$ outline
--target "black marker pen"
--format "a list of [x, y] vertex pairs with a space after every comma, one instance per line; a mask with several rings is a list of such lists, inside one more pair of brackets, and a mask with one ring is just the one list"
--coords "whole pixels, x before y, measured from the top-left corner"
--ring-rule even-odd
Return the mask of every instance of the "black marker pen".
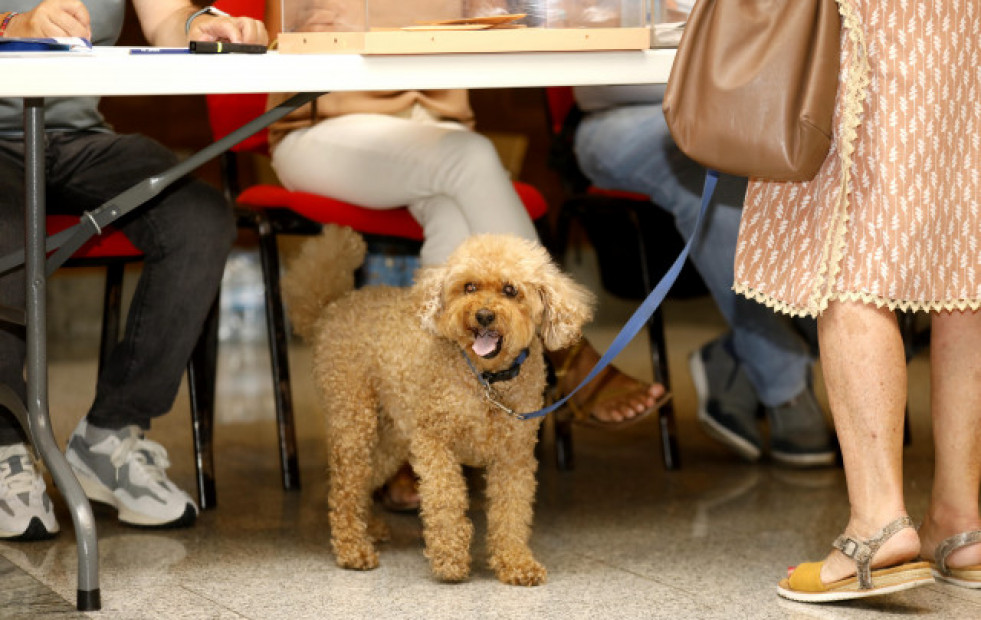
[[247, 44], [216, 41], [190, 41], [189, 48], [191, 53], [204, 54], [221, 54], [234, 53], [257, 54], [263, 54], [267, 52], [266, 46], [257, 44]]

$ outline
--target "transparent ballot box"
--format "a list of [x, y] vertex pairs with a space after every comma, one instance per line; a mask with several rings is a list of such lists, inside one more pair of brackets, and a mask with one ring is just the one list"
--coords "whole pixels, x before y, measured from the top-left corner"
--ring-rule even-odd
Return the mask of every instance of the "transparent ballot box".
[[686, 22], [696, 0], [652, 0], [651, 11], [651, 21], [653, 29], [652, 47], [658, 47], [677, 48]]
[[280, 0], [282, 20], [279, 47], [281, 53], [322, 53], [329, 52], [374, 54], [594, 50], [618, 50], [645, 49], [651, 47], [650, 0]]

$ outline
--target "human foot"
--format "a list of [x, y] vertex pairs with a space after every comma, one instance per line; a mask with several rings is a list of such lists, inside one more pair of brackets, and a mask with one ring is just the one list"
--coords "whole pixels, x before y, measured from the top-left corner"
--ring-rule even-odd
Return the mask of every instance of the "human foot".
[[[902, 564], [917, 558], [919, 553], [919, 538], [910, 520], [908, 525], [883, 541], [878, 549], [873, 549], [874, 554], [870, 566], [874, 569]], [[821, 581], [827, 584], [856, 575], [856, 562], [839, 550], [835, 548], [825, 560], [821, 572]], [[858, 541], [866, 541], [877, 535], [878, 531], [867, 528], [860, 530], [849, 524], [842, 536]]]
[[849, 523], [849, 529], [834, 542], [835, 550], [822, 562], [805, 563], [790, 569], [787, 578], [781, 581], [778, 587], [778, 594], [792, 600], [815, 603], [853, 599], [899, 591], [934, 582], [928, 562], [910, 562], [916, 555], [919, 545], [917, 534], [909, 517], [904, 515], [863, 539], [865, 527]]
[[385, 509], [394, 512], [413, 512], [419, 509], [420, 497], [418, 491], [418, 480], [409, 464], [405, 464], [378, 490], [377, 497]]
[[760, 406], [755, 390], [745, 370], [732, 351], [731, 333], [727, 333], [696, 350], [689, 356], [689, 366], [698, 401], [696, 418], [703, 429], [708, 435], [734, 451], [747, 461], [754, 462], [760, 459], [762, 452], [762, 441], [757, 421], [757, 412]]
[[51, 501], [46, 492], [45, 483], [40, 471], [36, 468], [33, 456], [26, 445], [18, 443], [8, 446], [0, 446], [0, 540], [21, 541], [43, 540], [53, 537], [59, 530]]
[[164, 446], [145, 438], [142, 430], [135, 425], [117, 429], [100, 428], [82, 419], [68, 440], [66, 458], [87, 497], [92, 500], [115, 507], [120, 521], [129, 525], [146, 528], [179, 528], [194, 525], [199, 509], [189, 495], [174, 484], [166, 475], [166, 469], [171, 465]]
[[771, 457], [777, 462], [788, 467], [809, 468], [831, 466], [836, 462], [837, 454], [834, 433], [828, 423], [811, 387], [807, 387], [793, 399], [774, 407], [765, 407], [765, 413], [770, 425]]
[[[667, 400], [668, 396], [663, 384], [647, 384], [632, 378], [613, 366], [609, 366], [570, 399], [578, 419], [600, 425], [614, 425], [643, 418]], [[592, 369], [601, 357], [588, 341], [583, 339], [569, 349], [551, 354], [555, 366], [559, 393], [566, 394], [577, 387]]]
[[928, 514], [920, 528], [920, 558], [930, 562], [937, 578], [962, 586], [976, 589], [981, 588], [981, 521], [976, 518], [960, 519], [939, 517], [935, 519]]

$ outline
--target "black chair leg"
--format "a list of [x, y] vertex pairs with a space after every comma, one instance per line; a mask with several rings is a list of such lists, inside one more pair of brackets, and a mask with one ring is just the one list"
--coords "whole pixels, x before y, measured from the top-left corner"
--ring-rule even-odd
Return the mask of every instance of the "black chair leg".
[[[666, 342], [662, 309], [658, 308], [654, 312], [648, 322], [648, 333], [654, 381], [662, 384], [667, 392], [671, 392], [671, 383], [667, 360]], [[658, 417], [662, 458], [666, 470], [675, 470], [680, 468], [680, 454], [677, 437], [673, 401], [671, 399], [658, 410]], [[648, 251], [638, 216], [635, 210], [631, 209], [629, 213], [634, 225], [637, 246], [640, 254], [641, 274], [644, 288], [648, 293], [654, 289], [655, 283], [649, 268]]]
[[[662, 384], [667, 392], [671, 392], [671, 383], [668, 369], [663, 318], [662, 312], [659, 308], [652, 316], [648, 323], [648, 332], [652, 363], [654, 381]], [[658, 420], [660, 435], [660, 442], [663, 462], [666, 470], [676, 470], [680, 468], [680, 452], [678, 443], [674, 410], [674, 403], [673, 399], [665, 403], [658, 411]]]
[[124, 264], [120, 262], [106, 265], [102, 324], [98, 368], [99, 374], [103, 370], [113, 349], [119, 341], [121, 322], [121, 311], [122, 289], [124, 270]]
[[217, 505], [214, 460], [213, 438], [215, 411], [215, 393], [218, 335], [219, 313], [219, 303], [217, 295], [202, 328], [201, 333], [189, 360], [187, 370], [191, 405], [192, 435], [198, 493], [198, 500], [201, 510], [212, 509]]
[[287, 490], [300, 489], [300, 481], [289, 369], [286, 323], [281, 294], [279, 257], [276, 236], [272, 224], [266, 216], [256, 213], [254, 222], [258, 233], [265, 292], [265, 308], [273, 377], [281, 463], [283, 488]]
[[569, 471], [573, 469], [575, 465], [575, 461], [573, 447], [573, 423], [571, 419], [562, 419], [557, 417], [553, 420], [554, 428], [554, 435], [556, 462], [557, 468], [561, 471]]
[[[561, 471], [569, 471], [573, 469], [575, 464], [573, 445], [573, 424], [571, 419], [567, 417], [563, 418], [561, 410], [552, 414], [553, 418], [553, 431], [556, 466]], [[565, 261], [572, 221], [576, 216], [570, 204], [566, 203], [560, 210], [556, 224], [556, 234], [550, 238], [551, 243], [549, 248], [554, 260], [561, 265]]]

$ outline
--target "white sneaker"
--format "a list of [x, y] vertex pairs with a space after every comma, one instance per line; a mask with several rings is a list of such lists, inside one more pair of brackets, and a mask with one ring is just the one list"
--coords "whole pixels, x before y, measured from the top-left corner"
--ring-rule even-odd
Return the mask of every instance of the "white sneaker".
[[145, 439], [141, 430], [136, 425], [117, 430], [99, 428], [89, 424], [83, 419], [70, 437], [66, 455], [88, 499], [115, 506], [119, 520], [130, 525], [156, 528], [187, 527], [194, 523], [198, 510], [191, 497], [168, 479], [164, 470], [170, 465], [165, 449], [158, 443]]
[[35, 465], [33, 455], [23, 443], [0, 447], [0, 539], [20, 541], [31, 541], [52, 538], [60, 529], [55, 517], [51, 500], [47, 494], [44, 480]]

